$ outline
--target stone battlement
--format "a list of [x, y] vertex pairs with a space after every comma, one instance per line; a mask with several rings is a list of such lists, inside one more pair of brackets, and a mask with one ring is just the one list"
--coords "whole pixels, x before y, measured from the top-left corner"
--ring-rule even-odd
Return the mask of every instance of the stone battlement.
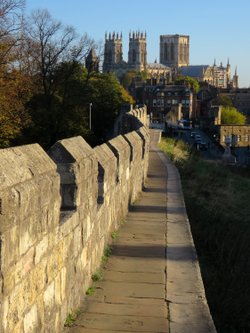
[[116, 132], [121, 134], [106, 143], [92, 149], [81, 136], [59, 141], [47, 153], [37, 144], [5, 149], [0, 150], [0, 299], [0, 333], [60, 332], [67, 316], [71, 311], [79, 306], [91, 281], [91, 276], [99, 266], [104, 249], [108, 242], [111, 232], [117, 229], [120, 223], [127, 213], [129, 204], [135, 200], [145, 181], [148, 167], [149, 139], [146, 110], [141, 108], [124, 115], [117, 124]]

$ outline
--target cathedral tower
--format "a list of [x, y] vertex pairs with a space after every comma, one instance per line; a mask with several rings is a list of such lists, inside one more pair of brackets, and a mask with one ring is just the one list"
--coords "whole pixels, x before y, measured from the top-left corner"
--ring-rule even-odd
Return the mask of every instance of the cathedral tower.
[[104, 57], [103, 68], [103, 72], [107, 72], [112, 71], [114, 70], [117, 64], [121, 63], [123, 59], [122, 46], [122, 34], [118, 35], [118, 33], [112, 32], [114, 33], [105, 34], [105, 40]]
[[161, 35], [160, 38], [160, 63], [173, 68], [178, 68], [182, 66], [188, 66], [189, 64], [189, 36], [183, 35]]
[[139, 32], [134, 32], [129, 34], [129, 45], [128, 60], [128, 64], [130, 68], [138, 71], [141, 71], [146, 69], [147, 61], [147, 52], [146, 37], [146, 33], [142, 33], [138, 31]]

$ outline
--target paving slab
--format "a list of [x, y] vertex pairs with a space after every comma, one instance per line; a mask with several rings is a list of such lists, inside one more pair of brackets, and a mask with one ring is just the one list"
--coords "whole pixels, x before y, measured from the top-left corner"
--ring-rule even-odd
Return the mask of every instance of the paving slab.
[[86, 297], [83, 302], [82, 311], [73, 327], [65, 328], [64, 333], [126, 333], [130, 332], [151, 333], [216, 333], [214, 326], [207, 304], [195, 249], [192, 238], [183, 198], [179, 175], [172, 163], [158, 150], [159, 131], [151, 131], [151, 144], [148, 176], [145, 187], [142, 192], [139, 199], [132, 205], [127, 215], [125, 224], [121, 226], [117, 238], [113, 243], [113, 252], [104, 270], [103, 280], [95, 283], [95, 291], [93, 295]]
[[125, 281], [128, 283], [132, 283], [135, 281], [144, 283], [155, 284], [164, 284], [165, 286], [165, 272], [157, 272], [151, 273], [139, 272], [121, 272], [109, 270], [105, 270], [105, 280], [117, 282], [121, 282]]
[[99, 314], [95, 314], [87, 312], [85, 315], [78, 320], [78, 326], [82, 326], [86, 328], [105, 329], [110, 331], [117, 330], [122, 329], [128, 332], [166, 332], [166, 325], [167, 319], [162, 317], [157, 317], [135, 316], [118, 315], [110, 314], [110, 315], [98, 313]]

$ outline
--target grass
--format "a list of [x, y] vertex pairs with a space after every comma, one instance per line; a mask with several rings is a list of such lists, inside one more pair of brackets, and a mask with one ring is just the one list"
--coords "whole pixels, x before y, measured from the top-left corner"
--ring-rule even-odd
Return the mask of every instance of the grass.
[[118, 235], [118, 232], [117, 231], [113, 231], [111, 234], [111, 238], [114, 240], [117, 239]]
[[[218, 333], [245, 333], [250, 332], [250, 244], [250, 181], [249, 172], [240, 173], [240, 169], [234, 169], [218, 164], [205, 162], [185, 148], [185, 144], [166, 140], [162, 140], [161, 145], [175, 163], [180, 171], [185, 201], [199, 260], [207, 297], [210, 308]], [[178, 151], [182, 146], [183, 152]], [[178, 152], [176, 157], [174, 151]]]
[[90, 296], [94, 294], [95, 291], [95, 287], [89, 287], [86, 292], [86, 295]]
[[75, 321], [80, 313], [80, 309], [77, 309], [75, 310], [68, 314], [68, 315], [65, 321], [64, 325], [65, 327], [69, 327], [73, 326]]
[[93, 282], [98, 282], [103, 280], [103, 277], [102, 272], [103, 271], [99, 270], [95, 273], [91, 275], [93, 276], [91, 277]]
[[180, 140], [177, 140], [173, 138], [162, 138], [161, 142], [159, 143], [159, 147], [174, 163], [178, 165], [182, 165], [189, 159], [191, 152], [189, 145]]

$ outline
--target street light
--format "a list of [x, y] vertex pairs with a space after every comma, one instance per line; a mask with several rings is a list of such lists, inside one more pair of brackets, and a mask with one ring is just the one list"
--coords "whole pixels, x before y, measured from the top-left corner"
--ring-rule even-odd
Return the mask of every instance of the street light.
[[91, 125], [91, 115], [92, 107], [92, 103], [90, 103], [89, 106], [89, 127], [90, 131], [92, 126]]

